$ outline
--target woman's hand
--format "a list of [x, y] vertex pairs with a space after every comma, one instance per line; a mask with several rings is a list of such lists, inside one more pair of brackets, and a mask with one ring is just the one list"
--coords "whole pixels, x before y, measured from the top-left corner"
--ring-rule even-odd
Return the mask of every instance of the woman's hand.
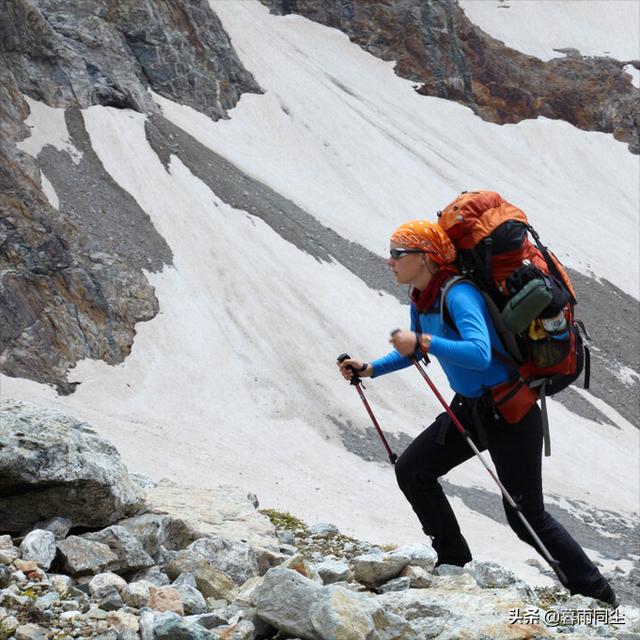
[[415, 332], [411, 331], [406, 331], [398, 330], [393, 332], [389, 341], [400, 354], [404, 356], [412, 356], [415, 354], [417, 343], [417, 337]]
[[[355, 369], [359, 377], [370, 377], [373, 372], [373, 368], [371, 364], [355, 359], [346, 359], [341, 362], [337, 362], [338, 366], [343, 377], [347, 380], [351, 380]], [[362, 371], [358, 371], [366, 364], [368, 366]]]

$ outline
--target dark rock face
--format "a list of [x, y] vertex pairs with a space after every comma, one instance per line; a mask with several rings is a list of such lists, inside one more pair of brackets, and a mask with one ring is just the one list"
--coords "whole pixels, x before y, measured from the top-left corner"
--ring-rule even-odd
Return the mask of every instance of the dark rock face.
[[[216, 119], [223, 118], [244, 91], [261, 91], [249, 73], [241, 65], [220, 22], [204, 0], [170, 0], [160, 3], [66, 0], [8, 0], [0, 5], [0, 370], [6, 374], [54, 384], [60, 393], [71, 393], [75, 386], [66, 379], [67, 370], [82, 358], [103, 359], [111, 365], [122, 361], [130, 352], [137, 322], [151, 319], [158, 312], [158, 302], [141, 268], [156, 272], [172, 261], [171, 251], [137, 203], [110, 178], [92, 149], [78, 108], [101, 105], [154, 113], [158, 111], [147, 89], [189, 105]], [[83, 152], [81, 161], [73, 161], [67, 153], [46, 145], [35, 160], [16, 148], [16, 143], [30, 135], [24, 121], [30, 112], [22, 93], [54, 107], [67, 107], [66, 119], [72, 143]], [[58, 211], [50, 205], [41, 187], [40, 169], [52, 183], [61, 203]]]
[[[553, 119], [563, 119], [584, 130], [612, 133], [615, 138], [628, 143], [630, 151], [640, 154], [640, 92], [622, 68], [628, 63], [606, 58], [584, 57], [574, 54], [546, 62], [509, 48], [471, 23], [455, 0], [382, 0], [375, 2], [358, 0], [260, 0], [275, 13], [298, 13], [310, 19], [341, 30], [363, 48], [379, 58], [396, 61], [396, 70], [399, 76], [421, 83], [418, 93], [457, 101], [468, 106], [483, 119], [501, 124], [542, 116]], [[632, 61], [636, 68], [640, 68], [640, 61]]]
[[[1, 118], [8, 134], [0, 143], [0, 322], [0, 369], [6, 374], [54, 384], [60, 393], [70, 393], [75, 386], [66, 380], [66, 370], [82, 358], [101, 358], [112, 364], [122, 361], [130, 351], [136, 322], [150, 319], [157, 313], [158, 305], [153, 290], [140, 270], [121, 257], [90, 250], [94, 244], [82, 229], [82, 218], [74, 222], [66, 213], [52, 208], [41, 189], [37, 162], [11, 145], [23, 128], [19, 118]], [[29, 109], [5, 71], [1, 102], [14, 108], [17, 117]]]
[[226, 116], [226, 109], [234, 106], [242, 93], [260, 91], [252, 77], [241, 65], [219, 20], [204, 0], [167, 0], [162, 3], [101, 0], [86, 2], [79, 0], [7, 0], [0, 8], [0, 53], [4, 63], [14, 75], [21, 90], [36, 99], [57, 107], [75, 106], [86, 107], [97, 104], [146, 112], [157, 112], [147, 87], [170, 99], [178, 99], [216, 119]]

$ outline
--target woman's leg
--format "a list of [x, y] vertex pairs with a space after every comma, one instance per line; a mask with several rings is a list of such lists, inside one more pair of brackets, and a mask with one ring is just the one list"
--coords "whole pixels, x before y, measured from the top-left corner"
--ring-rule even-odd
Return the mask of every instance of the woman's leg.
[[[540, 410], [536, 404], [520, 423], [511, 426], [500, 419], [487, 427], [488, 447], [499, 477], [507, 490], [520, 507], [524, 516], [546, 547], [553, 558], [557, 560], [568, 581], [565, 586], [575, 593], [596, 597], [601, 596], [608, 584], [597, 568], [586, 555], [581, 547], [563, 526], [544, 510], [541, 470], [542, 446], [542, 424]], [[503, 500], [507, 520], [518, 537], [538, 550], [537, 546], [518, 516], [507, 502]]]
[[[471, 554], [459, 526], [450, 504], [441, 487], [438, 478], [473, 455], [472, 450], [453, 424], [449, 424], [443, 444], [437, 441], [444, 423], [448, 422], [448, 415], [443, 413], [409, 445], [397, 461], [395, 467], [396, 475], [399, 486], [415, 512], [426, 534], [432, 537], [432, 545], [438, 556], [438, 563], [462, 566], [471, 559]], [[464, 410], [459, 409], [455, 412], [465, 427], [466, 416]]]

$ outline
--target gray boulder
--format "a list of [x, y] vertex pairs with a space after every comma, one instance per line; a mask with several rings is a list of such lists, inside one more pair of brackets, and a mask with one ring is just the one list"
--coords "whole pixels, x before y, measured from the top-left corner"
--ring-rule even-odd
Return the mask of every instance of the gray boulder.
[[157, 587], [169, 585], [171, 581], [167, 575], [157, 565], [149, 568], [143, 569], [135, 573], [131, 578], [131, 582], [138, 581], [145, 581]]
[[102, 543], [89, 540], [76, 536], [70, 536], [64, 540], [57, 543], [57, 547], [62, 559], [65, 571], [74, 576], [96, 574], [117, 562], [117, 557], [108, 546]]
[[181, 597], [183, 602], [185, 615], [195, 615], [207, 613], [207, 604], [205, 598], [197, 589], [195, 578], [191, 574], [183, 573], [170, 585], [177, 590]]
[[256, 596], [256, 612], [259, 617], [284, 633], [308, 640], [334, 640], [338, 638], [353, 640], [419, 640], [419, 636], [404, 617], [385, 611], [381, 605], [369, 596], [357, 593], [336, 585], [324, 587], [292, 570], [278, 567], [268, 571]]
[[[269, 519], [257, 510], [255, 496], [234, 486], [222, 486], [211, 489], [181, 486], [177, 487], [163, 480], [156, 487], [148, 489], [146, 503], [150, 514], [162, 516], [160, 523], [160, 544], [168, 549], [183, 549], [191, 543], [202, 538], [219, 536], [228, 540], [243, 540], [253, 548], [256, 553], [261, 574], [265, 572], [280, 560], [273, 555], [278, 553], [279, 544], [274, 527]], [[130, 526], [125, 521], [122, 526]]]
[[260, 572], [255, 552], [248, 544], [236, 541], [231, 541], [221, 537], [213, 536], [194, 541], [185, 550], [194, 557], [205, 560], [228, 576], [239, 586], [245, 583], [249, 578], [259, 575]]
[[183, 618], [172, 612], [164, 612], [156, 617], [153, 626], [153, 632], [155, 640], [218, 640], [218, 635], [198, 624], [188, 624], [184, 622]]
[[40, 408], [31, 404], [13, 401], [1, 401], [0, 406], [0, 494], [0, 528], [5, 531], [24, 531], [39, 521], [56, 516], [66, 517], [76, 525], [91, 527], [104, 527], [138, 510], [143, 504], [142, 490], [130, 480], [118, 451], [85, 423], [56, 411]]
[[20, 545], [21, 556], [23, 560], [34, 560], [45, 571], [49, 569], [56, 554], [56, 543], [54, 534], [51, 532], [37, 529], [27, 534]]
[[504, 588], [518, 585], [522, 585], [522, 581], [511, 571], [494, 562], [473, 560], [464, 566], [463, 572], [472, 576], [480, 587], [485, 588]]
[[117, 561], [109, 565], [109, 569], [115, 572], [125, 572], [137, 570], [150, 567], [154, 565], [154, 560], [147, 554], [139, 541], [125, 528], [118, 525], [113, 525], [98, 532], [88, 533], [81, 536], [85, 539], [106, 544], [113, 552], [117, 557]]
[[379, 589], [379, 592], [383, 593], [395, 591], [401, 591], [408, 590], [411, 586], [411, 579], [406, 576], [395, 578], [382, 585]]
[[316, 565], [315, 569], [320, 576], [325, 585], [343, 581], [347, 581], [353, 577], [353, 574], [347, 561], [343, 560], [326, 560]]
[[291, 569], [277, 567], [269, 570], [266, 574], [263, 583], [255, 597], [257, 614], [261, 618], [284, 633], [294, 636], [313, 639], [317, 638], [309, 613], [321, 596], [322, 586]]
[[379, 553], [368, 553], [356, 557], [352, 559], [352, 566], [355, 580], [361, 583], [372, 587], [381, 585], [389, 580], [398, 576], [400, 572], [408, 562], [406, 558], [402, 556]]
[[38, 529], [52, 532], [54, 535], [56, 540], [63, 540], [68, 534], [73, 525], [72, 521], [70, 519], [61, 517], [53, 517], [37, 523], [31, 528], [32, 531]]
[[321, 538], [329, 538], [335, 536], [339, 534], [339, 530], [335, 525], [328, 523], [317, 523], [310, 526], [309, 529], [310, 534], [316, 537]]

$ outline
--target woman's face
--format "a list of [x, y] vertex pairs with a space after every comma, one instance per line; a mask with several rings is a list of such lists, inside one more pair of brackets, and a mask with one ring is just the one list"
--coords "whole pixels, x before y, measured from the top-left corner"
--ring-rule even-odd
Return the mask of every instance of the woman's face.
[[410, 251], [395, 258], [391, 256], [387, 259], [387, 264], [394, 274], [398, 284], [409, 284], [421, 290], [425, 288], [431, 280], [433, 273], [428, 256], [423, 252], [418, 252], [414, 249], [403, 245], [391, 242], [390, 246], [390, 250]]

